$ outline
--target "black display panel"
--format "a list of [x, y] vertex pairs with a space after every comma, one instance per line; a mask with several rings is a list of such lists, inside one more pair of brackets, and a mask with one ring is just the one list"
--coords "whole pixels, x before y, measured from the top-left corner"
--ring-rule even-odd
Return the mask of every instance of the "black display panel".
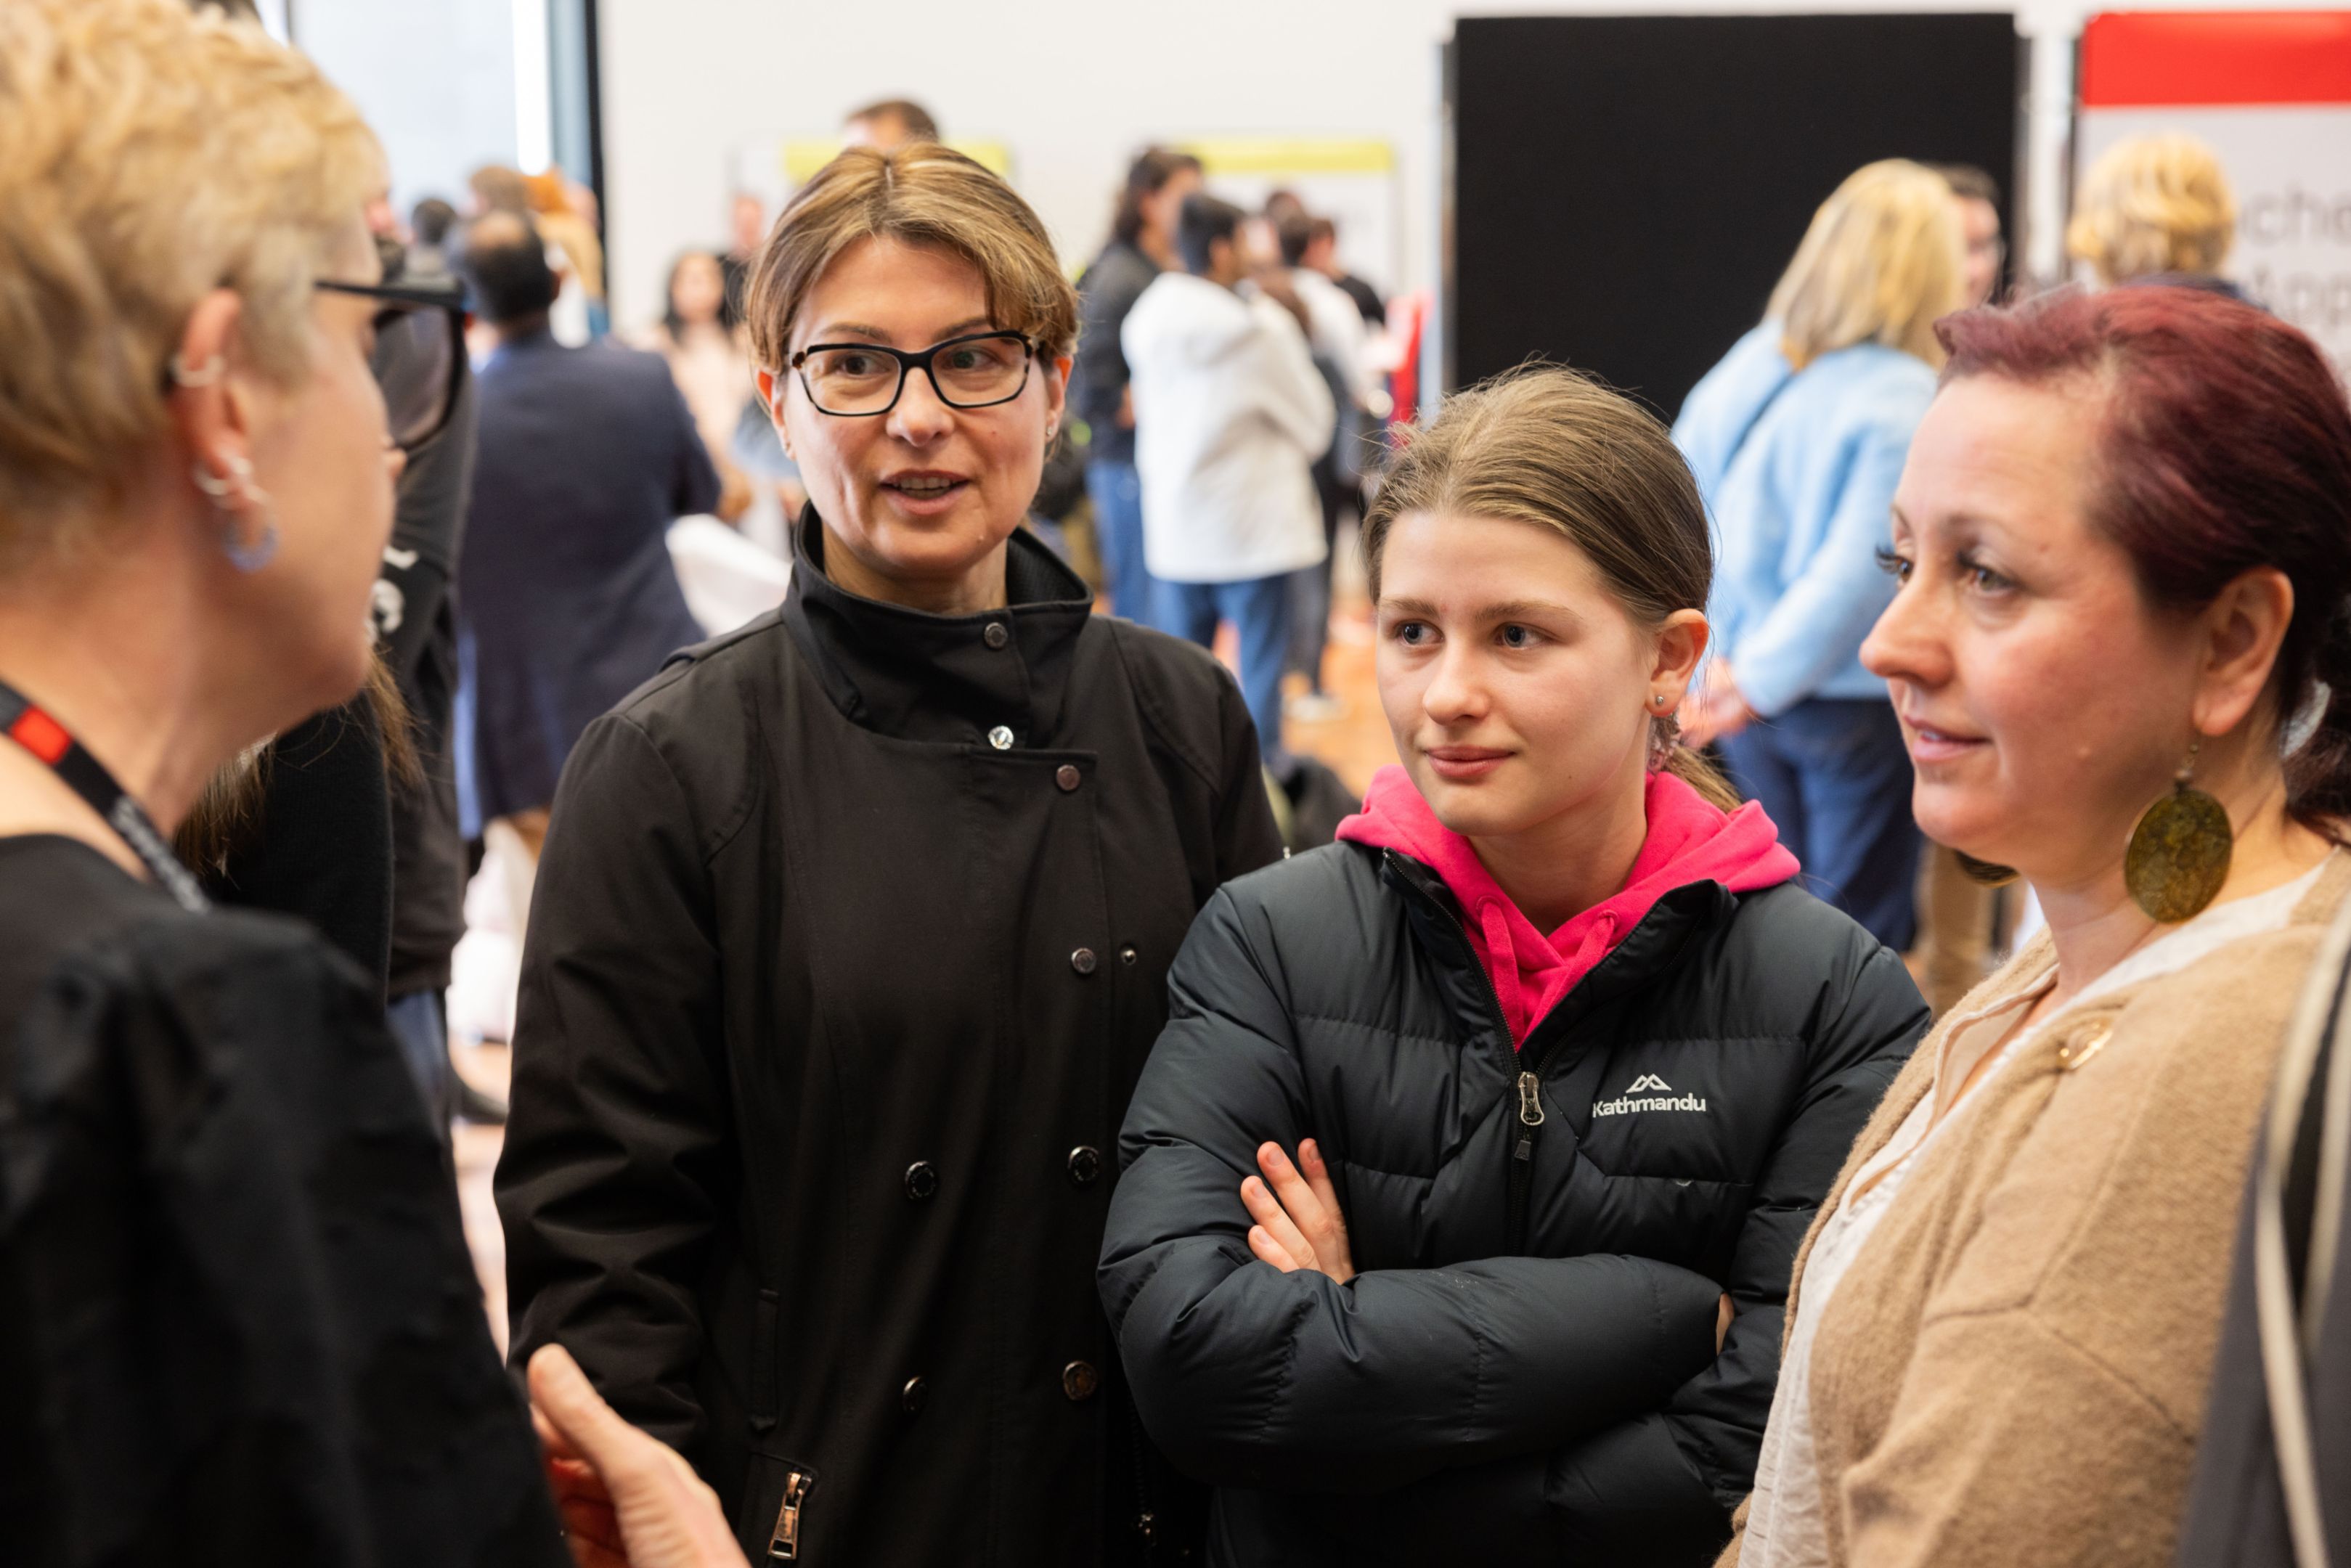
[[1694, 382], [1755, 322], [1818, 204], [1855, 167], [1889, 155], [1979, 165], [2001, 183], [2004, 228], [2011, 236], [2022, 48], [2010, 14], [1461, 18], [1447, 54], [1447, 90], [1451, 119], [1447, 304], [1449, 385], [1465, 385], [1537, 356], [1587, 368], [1673, 414]]

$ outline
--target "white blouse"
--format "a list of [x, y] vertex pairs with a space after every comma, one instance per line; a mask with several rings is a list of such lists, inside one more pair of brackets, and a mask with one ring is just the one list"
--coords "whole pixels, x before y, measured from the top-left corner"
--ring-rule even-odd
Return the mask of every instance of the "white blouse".
[[1989, 1052], [1998, 1052], [1985, 1077], [2003, 1070], [2024, 1045], [2083, 1004], [2123, 987], [2174, 972], [2242, 937], [2283, 928], [2326, 866], [2321, 865], [2283, 886], [2214, 906], [2116, 965], [2055, 1013], [2029, 1029], [2014, 1030], [2015, 1018], [2046, 994], [2057, 978], [2053, 954], [2016, 996], [1957, 1016], [1943, 1039], [1932, 1089], [1909, 1113], [1889, 1141], [1856, 1172], [1839, 1207], [1823, 1227], [1806, 1260], [1797, 1309], [1763, 1442], [1740, 1561], [1741, 1568], [1824, 1568], [1830, 1560], [1823, 1515], [1825, 1500], [1813, 1437], [1808, 1365], [1821, 1319], [1839, 1283], [1899, 1194], [1919, 1154], [1948, 1124], [1967, 1078]]

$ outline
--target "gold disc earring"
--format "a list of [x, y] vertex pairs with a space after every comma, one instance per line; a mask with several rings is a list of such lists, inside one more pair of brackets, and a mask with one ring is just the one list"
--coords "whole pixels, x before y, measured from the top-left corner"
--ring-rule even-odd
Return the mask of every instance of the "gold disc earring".
[[2172, 925], [2191, 918], [2210, 904], [2226, 878], [2232, 856], [2233, 831], [2226, 809], [2212, 795], [2193, 787], [2191, 780], [2200, 745], [2199, 736], [2176, 776], [2172, 790], [2149, 807], [2135, 828], [2125, 858], [2126, 884], [2134, 900], [2150, 919]]

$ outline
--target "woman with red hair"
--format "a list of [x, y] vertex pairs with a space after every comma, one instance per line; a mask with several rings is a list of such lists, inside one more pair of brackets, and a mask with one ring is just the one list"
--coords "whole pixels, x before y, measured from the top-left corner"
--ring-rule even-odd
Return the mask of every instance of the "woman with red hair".
[[2181, 287], [2145, 287], [1965, 312], [1938, 327], [1951, 358], [1896, 492], [1887, 565], [1900, 587], [1862, 654], [1888, 683], [1914, 767], [1917, 821], [1985, 876], [2021, 875], [2035, 891], [2050, 926], [1936, 1028], [1855, 1145], [1797, 1260], [1782, 1377], [1741, 1531], [1724, 1560], [1754, 1568], [1812, 1564], [2169, 1563], [2207, 1394], [2240, 1197], [2261, 1104], [2301, 975], [2351, 883], [2351, 858], [2337, 852], [2351, 789], [2351, 411], [2328, 364], [2303, 334], [2238, 301]]

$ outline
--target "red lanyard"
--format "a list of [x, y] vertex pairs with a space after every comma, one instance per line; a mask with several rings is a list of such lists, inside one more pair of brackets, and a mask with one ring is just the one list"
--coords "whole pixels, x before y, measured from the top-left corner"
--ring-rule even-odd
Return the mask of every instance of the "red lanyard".
[[203, 913], [210, 908], [210, 901], [141, 806], [120, 785], [110, 773], [47, 712], [5, 681], [0, 681], [0, 731], [47, 766], [102, 817], [144, 864], [154, 881], [191, 912]]

